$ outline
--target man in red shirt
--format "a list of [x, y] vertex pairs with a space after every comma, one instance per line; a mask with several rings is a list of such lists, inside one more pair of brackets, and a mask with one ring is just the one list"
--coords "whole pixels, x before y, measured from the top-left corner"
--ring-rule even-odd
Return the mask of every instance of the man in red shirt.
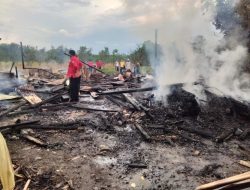
[[70, 56], [70, 60], [68, 64], [68, 68], [66, 76], [66, 79], [69, 79], [70, 81], [69, 89], [70, 99], [71, 102], [78, 102], [79, 100], [80, 83], [81, 77], [81, 70], [83, 65], [82, 63], [77, 56], [74, 50], [70, 50], [69, 52]]
[[97, 60], [99, 61], [96, 61], [96, 65], [97, 69], [101, 69], [103, 65], [103, 62], [101, 60]]

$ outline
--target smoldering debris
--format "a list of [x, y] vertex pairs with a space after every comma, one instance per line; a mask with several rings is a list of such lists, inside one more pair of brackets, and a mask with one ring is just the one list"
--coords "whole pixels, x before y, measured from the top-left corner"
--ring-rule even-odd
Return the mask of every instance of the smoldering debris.
[[[143, 88], [144, 84], [140, 82], [137, 78], [117, 84], [113, 76], [105, 76], [93, 73], [89, 81], [82, 80], [80, 102], [76, 104], [65, 102], [62, 96], [68, 93], [67, 86], [63, 86], [54, 79], [44, 78], [29, 78], [27, 85], [18, 87], [19, 93], [24, 99], [9, 102], [7, 107], [1, 107], [1, 131], [7, 138], [17, 168], [21, 167], [30, 172], [28, 177], [21, 177], [23, 173], [19, 172], [17, 187], [23, 187], [30, 178], [29, 187], [36, 189], [40, 186], [53, 189], [60, 187], [81, 189], [86, 181], [77, 173], [81, 171], [88, 172], [95, 177], [90, 180], [89, 188], [98, 187], [104, 187], [117, 190], [117, 186], [127, 188], [130, 184], [126, 176], [133, 178], [135, 172], [144, 171], [143, 177], [148, 180], [147, 187], [161, 186], [163, 189], [170, 186], [183, 188], [190, 187], [195, 188], [204, 180], [210, 180], [224, 175], [225, 171], [232, 175], [245, 170], [239, 166], [235, 166], [231, 169], [226, 168], [234, 161], [231, 156], [235, 154], [240, 160], [249, 159], [249, 154], [240, 147], [249, 146], [249, 132], [248, 128], [250, 115], [249, 104], [245, 102], [241, 102], [229, 96], [219, 96], [210, 91], [208, 87], [203, 85], [206, 101], [198, 101], [196, 95], [184, 89], [185, 84], [171, 84], [167, 86], [170, 92], [168, 96], [162, 96], [162, 100], [157, 99], [154, 94], [157, 90], [157, 85], [149, 88]], [[180, 149], [186, 149], [186, 159], [194, 159], [198, 157], [206, 160], [205, 163], [200, 163], [196, 166], [189, 163], [190, 170], [194, 171], [194, 175], [181, 173], [182, 169], [177, 165], [188, 166], [178, 153], [173, 153]], [[182, 175], [191, 177], [194, 183], [186, 182], [180, 179], [174, 182], [168, 177], [169, 173], [163, 173], [161, 168], [170, 168], [174, 176]], [[228, 161], [222, 159], [218, 161], [219, 166], [204, 173], [204, 168], [211, 168], [213, 159], [211, 155], [218, 155], [222, 152]], [[49, 164], [48, 160], [58, 159], [56, 155], [60, 155], [60, 164]], [[96, 159], [109, 161], [99, 166], [100, 162], [91, 162]], [[180, 160], [176, 164], [171, 155], [173, 154]], [[34, 102], [34, 95], [40, 98], [40, 102]], [[103, 176], [103, 172], [115, 176], [111, 179], [107, 174]], [[68, 166], [65, 159], [74, 162]], [[163, 151], [172, 151], [167, 154], [161, 155]], [[88, 169], [81, 169], [82, 162]], [[34, 154], [27, 155], [26, 149]], [[50, 175], [48, 183], [43, 183], [49, 178], [45, 177]], [[229, 147], [235, 151], [227, 152]], [[26, 163], [27, 158], [34, 161]], [[199, 84], [202, 88], [202, 83], [195, 83], [191, 85]], [[22, 148], [14, 146], [19, 143]], [[140, 161], [137, 159], [140, 152]], [[170, 160], [162, 162], [165, 158]], [[97, 96], [93, 97], [93, 91]], [[99, 167], [103, 168], [101, 173]], [[118, 180], [120, 178], [125, 181]]]

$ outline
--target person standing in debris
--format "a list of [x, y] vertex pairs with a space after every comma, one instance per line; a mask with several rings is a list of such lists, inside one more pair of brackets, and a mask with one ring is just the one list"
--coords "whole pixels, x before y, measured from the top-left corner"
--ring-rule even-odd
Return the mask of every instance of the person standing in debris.
[[115, 69], [118, 73], [120, 69], [119, 66], [120, 66], [118, 61], [116, 59], [115, 65]]
[[98, 69], [102, 69], [103, 63], [101, 60], [97, 60], [96, 63], [96, 68]]
[[124, 74], [126, 69], [125, 70], [125, 66], [126, 64], [124, 60], [121, 60], [120, 63], [120, 74]]
[[125, 65], [126, 69], [127, 70], [131, 70], [132, 69], [131, 66], [132, 66], [130, 60], [128, 58]]
[[78, 102], [79, 100], [80, 83], [81, 77], [81, 70], [83, 66], [83, 65], [76, 54], [74, 50], [70, 50], [69, 52], [70, 56], [70, 60], [68, 64], [68, 68], [65, 81], [64, 80], [64, 84], [68, 78], [70, 81], [69, 89], [70, 97], [70, 101], [73, 102]]
[[140, 63], [138, 61], [135, 65], [134, 69], [134, 73], [135, 75], [139, 75], [140, 73]]

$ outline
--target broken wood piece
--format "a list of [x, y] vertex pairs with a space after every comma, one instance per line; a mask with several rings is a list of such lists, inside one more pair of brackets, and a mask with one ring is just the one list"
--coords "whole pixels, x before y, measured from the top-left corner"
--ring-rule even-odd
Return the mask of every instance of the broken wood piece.
[[145, 140], [150, 141], [151, 141], [151, 138], [148, 134], [143, 128], [144, 127], [142, 127], [137, 123], [135, 123], [135, 126], [140, 132], [144, 138]]
[[59, 85], [57, 86], [56, 86], [50, 89], [51, 92], [54, 93], [58, 92], [65, 89], [65, 86], [63, 85]]
[[207, 131], [204, 129], [190, 128], [182, 126], [178, 126], [177, 128], [187, 131], [192, 133], [197, 134], [203, 137], [208, 138], [212, 138], [214, 137], [212, 133], [209, 131]]
[[80, 89], [81, 92], [89, 92], [94, 89], [90, 86], [81, 86]]
[[250, 168], [250, 161], [245, 161], [241, 160], [240, 159], [239, 164], [244, 166]]
[[241, 190], [245, 189], [245, 190], [249, 188], [250, 186], [250, 179], [246, 179], [248, 180], [245, 180], [233, 183], [219, 188], [216, 190], [236, 190], [236, 189], [238, 190], [243, 189]]
[[74, 108], [86, 110], [92, 111], [96, 111], [111, 112], [119, 112], [122, 110], [118, 110], [112, 109], [113, 110], [109, 109], [105, 109], [101, 106], [97, 106], [91, 107], [88, 105], [79, 104], [75, 104], [73, 105], [69, 105]]
[[4, 94], [0, 93], [0, 101], [5, 100], [15, 100], [23, 98], [19, 96], [9, 95]]
[[23, 91], [20, 89], [35, 90], [33, 86], [29, 85], [24, 85], [26, 86], [23, 86], [16, 91], [27, 101], [31, 104], [36, 104], [41, 102], [42, 101], [40, 97], [37, 96], [34, 92], [28, 91]]
[[47, 130], [75, 130], [79, 128], [76, 126], [53, 126], [47, 125], [49, 126], [41, 125], [29, 125], [25, 126], [21, 126], [14, 128], [18, 130], [23, 129], [32, 129]]
[[128, 164], [128, 167], [133, 168], [139, 168], [146, 169], [147, 167], [147, 165], [146, 164], [138, 163], [132, 163]]
[[18, 88], [18, 90], [23, 91], [32, 92], [36, 93], [49, 94], [53, 94], [51, 92], [44, 90], [35, 90], [20, 88]]
[[94, 99], [99, 97], [96, 92], [92, 91], [90, 91], [90, 94]]
[[249, 148], [244, 146], [240, 144], [238, 144], [238, 145], [240, 149], [246, 151], [249, 155], [250, 153], [250, 149]]
[[178, 138], [175, 136], [168, 136], [164, 135], [160, 135], [158, 136], [153, 136], [151, 139], [151, 140], [160, 142], [169, 144], [170, 145], [174, 146], [174, 144], [172, 140], [176, 140]]
[[145, 107], [140, 103], [132, 96], [130, 94], [124, 93], [123, 94], [126, 100], [134, 106], [138, 111], [143, 110], [146, 114], [148, 116], [153, 120], [154, 118], [149, 111], [149, 109]]
[[197, 142], [195, 143], [199, 142], [203, 144], [201, 141], [196, 140], [192, 138], [187, 135], [183, 134], [179, 132], [174, 131], [174, 129], [167, 129], [165, 126], [164, 130], [165, 132], [172, 133], [176, 135], [181, 136], [183, 138], [192, 142]]
[[153, 87], [141, 88], [137, 88], [125, 89], [113, 91], [107, 91], [99, 93], [96, 94], [98, 95], [104, 95], [119, 94], [127, 93], [138, 92], [151, 91], [156, 89], [158, 87], [154, 86]]
[[241, 134], [239, 138], [241, 139], [239, 140], [245, 140], [246, 139], [249, 134], [250, 136], [250, 129], [245, 129], [242, 134]]
[[132, 108], [133, 108], [131, 105], [125, 102], [121, 101], [117, 99], [112, 96], [108, 96], [110, 95], [106, 96], [106, 98], [118, 106], [131, 109]]
[[68, 93], [69, 92], [65, 92], [63, 93], [57, 94], [45, 100], [43, 100], [43, 101], [36, 104], [34, 104], [30, 107], [36, 108], [42, 105], [50, 102], [58, 99], [63, 95]]
[[62, 84], [64, 81], [64, 79], [55, 79], [57, 80], [52, 80], [47, 83], [46, 85], [53, 86], [55, 86], [62, 85]]
[[215, 141], [219, 143], [221, 143], [225, 141], [229, 136], [232, 136], [232, 133], [233, 135], [236, 129], [234, 128], [232, 128], [227, 131], [223, 132], [220, 136], [216, 137], [216, 140]]
[[123, 93], [123, 95], [129, 103], [130, 103], [134, 106], [135, 110], [136, 108], [139, 112], [141, 109], [137, 102], [133, 99], [131, 95], [126, 93]]
[[216, 181], [206, 184], [200, 186], [195, 189], [197, 190], [201, 190], [212, 189], [216, 188], [230, 184], [241, 181], [248, 179], [250, 179], [250, 172], [245, 172], [245, 173], [237, 175], [230, 177], [220, 180]]
[[1, 126], [0, 129], [1, 130], [9, 128], [15, 129], [17, 127], [27, 125], [36, 124], [40, 122], [40, 120], [34, 120], [32, 121], [25, 121], [20, 123], [10, 124], [12, 125]]
[[42, 147], [47, 147], [47, 144], [43, 142], [39, 139], [26, 134], [22, 134], [24, 135], [21, 135], [21, 137], [29, 141], [30, 142], [31, 142]]
[[31, 179], [28, 179], [27, 182], [26, 182], [24, 187], [23, 190], [28, 190], [29, 184], [30, 186]]
[[9, 109], [5, 111], [0, 114], [0, 117], [2, 117], [6, 115], [11, 112], [16, 110], [22, 106], [26, 105], [27, 104], [26, 100], [25, 102], [23, 102], [17, 105], [12, 107], [13, 108], [9, 108]]

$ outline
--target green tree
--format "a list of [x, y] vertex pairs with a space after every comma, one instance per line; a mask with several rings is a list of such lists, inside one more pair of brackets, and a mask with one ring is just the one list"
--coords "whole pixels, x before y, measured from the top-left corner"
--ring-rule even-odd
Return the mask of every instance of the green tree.
[[118, 49], [114, 49], [112, 52], [112, 57], [113, 61], [112, 59], [113, 63], [117, 60], [118, 60], [118, 55], [117, 57], [118, 53]]
[[80, 59], [85, 60], [89, 60], [93, 59], [92, 50], [91, 48], [87, 48], [86, 46], [81, 46], [79, 50], [78, 49], [78, 53], [77, 53]]
[[36, 59], [36, 51], [37, 51], [34, 47], [30, 46], [25, 46], [24, 49], [24, 55], [25, 61], [30, 62], [38, 61]]
[[108, 47], [104, 47], [104, 49], [99, 52], [98, 57], [99, 59], [105, 62], [111, 62], [110, 56], [109, 49]]

